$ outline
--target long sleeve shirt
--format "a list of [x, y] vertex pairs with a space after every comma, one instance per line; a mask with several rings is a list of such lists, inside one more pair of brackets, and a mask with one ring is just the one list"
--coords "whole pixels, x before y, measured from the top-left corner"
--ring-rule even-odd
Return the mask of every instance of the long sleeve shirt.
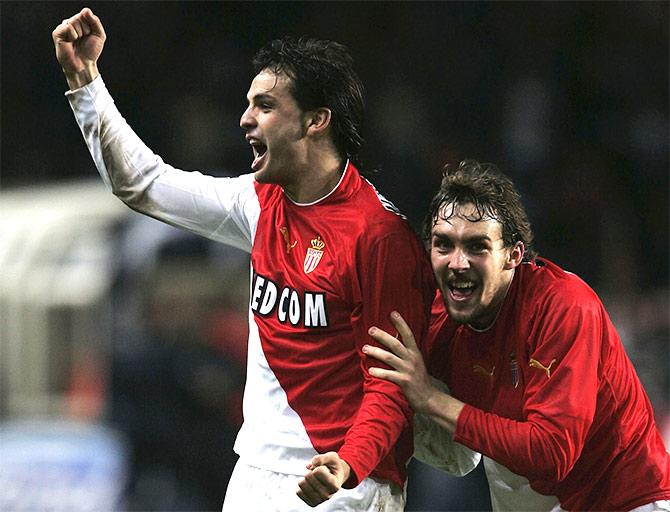
[[625, 510], [670, 497], [670, 458], [654, 421], [653, 410], [618, 335], [597, 295], [579, 278], [545, 259], [518, 266], [498, 319], [491, 328], [482, 332], [449, 320], [441, 296], [436, 299], [429, 345], [431, 373], [445, 381], [455, 397], [466, 403], [458, 419], [454, 440], [483, 454], [494, 508], [498, 510], [596, 510]]
[[99, 173], [115, 194], [133, 209], [160, 220], [250, 252], [251, 275], [247, 379], [243, 404], [244, 421], [235, 444], [235, 451], [250, 465], [288, 474], [304, 474], [306, 464], [315, 454], [335, 450], [352, 467], [353, 475], [345, 485], [349, 488], [370, 475], [404, 486], [407, 461], [412, 452], [412, 412], [398, 386], [370, 376], [362, 345], [374, 342], [366, 333], [371, 324], [391, 331], [390, 312], [397, 309], [420, 336], [426, 331], [434, 285], [428, 261], [420, 242], [402, 215], [348, 162], [337, 185], [329, 194], [310, 204], [294, 203], [278, 185], [256, 183], [252, 173], [230, 178], [211, 177], [198, 172], [186, 172], [168, 165], [142, 142], [120, 114], [100, 77], [85, 87], [66, 94]]

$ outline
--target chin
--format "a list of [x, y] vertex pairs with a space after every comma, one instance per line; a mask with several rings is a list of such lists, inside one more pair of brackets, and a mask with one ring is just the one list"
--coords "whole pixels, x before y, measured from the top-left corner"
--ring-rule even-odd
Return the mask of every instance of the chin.
[[468, 313], [459, 311], [455, 311], [448, 307], [447, 306], [447, 311], [450, 318], [455, 322], [459, 324], [464, 324], [469, 323], [472, 318], [472, 315]]

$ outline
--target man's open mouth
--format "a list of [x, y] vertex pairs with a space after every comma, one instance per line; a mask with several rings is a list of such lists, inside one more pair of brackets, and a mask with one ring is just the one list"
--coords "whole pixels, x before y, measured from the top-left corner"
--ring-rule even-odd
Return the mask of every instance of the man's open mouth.
[[448, 284], [451, 296], [456, 300], [466, 300], [472, 296], [477, 286], [474, 282], [470, 281], [461, 281], [457, 282], [452, 282]]
[[267, 151], [267, 146], [259, 141], [254, 140], [250, 142], [254, 156], [254, 160], [251, 167], [254, 171], [258, 170]]

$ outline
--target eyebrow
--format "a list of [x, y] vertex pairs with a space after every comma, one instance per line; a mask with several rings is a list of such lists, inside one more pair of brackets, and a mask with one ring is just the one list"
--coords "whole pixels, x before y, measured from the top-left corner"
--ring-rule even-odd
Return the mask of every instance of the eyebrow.
[[272, 102], [276, 100], [274, 96], [269, 93], [256, 93], [250, 100], [250, 102], [256, 103], [256, 104], [264, 102]]
[[[484, 241], [492, 242], [493, 240], [487, 235], [472, 235], [474, 236], [469, 236], [462, 239], [462, 241], [466, 243], [481, 242], [486, 242]], [[436, 233], [431, 236], [440, 241], [451, 241], [451, 238], [445, 235]]]

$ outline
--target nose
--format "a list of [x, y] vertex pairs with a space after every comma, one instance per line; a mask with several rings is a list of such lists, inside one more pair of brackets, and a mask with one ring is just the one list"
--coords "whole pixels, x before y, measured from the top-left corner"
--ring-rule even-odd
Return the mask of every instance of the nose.
[[250, 114], [250, 107], [248, 107], [243, 113], [240, 119], [240, 128], [247, 130], [255, 126], [255, 121], [254, 117]]
[[450, 255], [451, 257], [448, 264], [448, 268], [456, 272], [463, 271], [469, 269], [469, 261], [466, 253], [463, 249], [459, 248], [454, 248]]

